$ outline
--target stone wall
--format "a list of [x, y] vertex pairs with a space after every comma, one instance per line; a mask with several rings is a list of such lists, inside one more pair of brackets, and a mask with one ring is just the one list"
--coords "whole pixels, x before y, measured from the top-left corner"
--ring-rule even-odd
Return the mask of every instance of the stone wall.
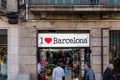
[[19, 72], [27, 72], [31, 74], [31, 80], [36, 80], [37, 77], [36, 66], [37, 68], [36, 63], [36, 57], [37, 51], [36, 47], [37, 49], [36, 42], [36, 38], [37, 40], [36, 35], [36, 31], [34, 31], [34, 29], [29, 28], [25, 28], [25, 25], [23, 28], [22, 25], [19, 29], [19, 34], [20, 32], [19, 36], [20, 44], [19, 42], [20, 46], [19, 50], [20, 48], [19, 55]]
[[29, 10], [29, 12], [28, 16], [29, 20], [100, 20], [98, 21], [103, 20], [120, 20], [120, 16], [119, 18], [120, 13], [116, 12], [110, 12], [112, 13], [108, 12], [101, 12], [103, 11], [99, 12], [73, 12], [75, 11], [71, 12], [67, 12], [59, 11], [53, 12], [55, 11], [51, 12], [39, 12], [41, 11], [36, 12], [38, 11], [34, 12], [35, 11], [31, 12]]
[[9, 27], [8, 32], [8, 80], [16, 80], [16, 77], [18, 73], [19, 69], [19, 64], [18, 66], [19, 62], [19, 39], [18, 30], [18, 26], [15, 25], [14, 27], [13, 25]]
[[18, 11], [18, 7], [17, 4], [18, 4], [17, 0], [7, 0], [7, 12], [17, 12]]
[[[100, 72], [101, 74], [101, 37], [102, 39], [101, 34], [101, 28], [95, 28], [91, 30], [91, 42], [92, 54], [91, 59], [92, 63], [93, 67], [92, 65], [94, 71], [96, 74], [97, 77], [98, 75], [97, 79], [98, 80], [98, 79], [101, 80], [100, 76], [101, 76]], [[104, 28], [102, 32], [103, 32], [103, 68], [105, 69], [106, 68], [106, 64], [110, 61], [108, 60], [109, 46], [109, 30], [107, 29], [104, 30]]]

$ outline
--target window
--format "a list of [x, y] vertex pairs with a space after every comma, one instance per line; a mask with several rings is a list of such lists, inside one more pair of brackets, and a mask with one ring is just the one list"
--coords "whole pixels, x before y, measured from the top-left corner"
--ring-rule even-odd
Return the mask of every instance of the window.
[[3, 80], [1, 79], [3, 74], [6, 76], [7, 79], [7, 30], [0, 30], [0, 80]]

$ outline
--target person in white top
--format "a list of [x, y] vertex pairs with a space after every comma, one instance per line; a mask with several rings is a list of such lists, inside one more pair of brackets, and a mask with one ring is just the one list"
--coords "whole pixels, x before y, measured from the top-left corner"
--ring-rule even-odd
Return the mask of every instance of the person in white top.
[[77, 77], [77, 75], [74, 75], [74, 76], [73, 80], [79, 80]]
[[74, 78], [73, 80], [80, 80], [78, 78]]
[[64, 71], [62, 67], [61, 68], [60, 63], [57, 63], [57, 68], [56, 66], [53, 70], [52, 76], [52, 80], [62, 80], [62, 79], [64, 76]]
[[39, 69], [37, 69], [38, 75], [38, 80], [40, 80], [40, 75], [41, 69], [42, 67], [40, 63], [38, 62], [37, 68]]

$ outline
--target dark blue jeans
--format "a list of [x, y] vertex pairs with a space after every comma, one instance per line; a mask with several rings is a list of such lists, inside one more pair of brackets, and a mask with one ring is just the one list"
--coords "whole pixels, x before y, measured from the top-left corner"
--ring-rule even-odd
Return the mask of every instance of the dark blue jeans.
[[42, 80], [40, 78], [40, 74], [38, 74], [38, 80]]
[[7, 80], [7, 75], [2, 75], [2, 80]]

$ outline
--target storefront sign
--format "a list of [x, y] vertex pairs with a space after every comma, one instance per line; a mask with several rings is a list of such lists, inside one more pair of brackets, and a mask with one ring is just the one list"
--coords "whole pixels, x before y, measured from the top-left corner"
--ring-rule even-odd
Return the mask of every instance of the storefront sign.
[[45, 47], [89, 47], [89, 33], [71, 33], [73, 34], [69, 33], [71, 34], [67, 33], [69, 34], [57, 33], [39, 33], [38, 36], [38, 47], [42, 47], [40, 48]]

